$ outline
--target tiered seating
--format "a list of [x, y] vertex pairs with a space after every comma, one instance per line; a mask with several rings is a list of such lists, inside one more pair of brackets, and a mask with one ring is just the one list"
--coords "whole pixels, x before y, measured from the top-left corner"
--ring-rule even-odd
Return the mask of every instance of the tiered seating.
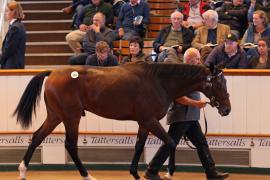
[[148, 3], [151, 10], [150, 13], [151, 15], [164, 16], [170, 16], [171, 13], [174, 12], [177, 7], [177, 4], [175, 0], [148, 0]]

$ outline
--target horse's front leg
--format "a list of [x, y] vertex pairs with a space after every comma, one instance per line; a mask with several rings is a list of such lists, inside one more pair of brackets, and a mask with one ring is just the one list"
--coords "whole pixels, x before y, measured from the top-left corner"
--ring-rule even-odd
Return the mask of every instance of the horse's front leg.
[[137, 171], [138, 165], [139, 160], [143, 151], [145, 144], [147, 138], [149, 133], [146, 129], [141, 126], [139, 126], [135, 148], [135, 152], [133, 157], [132, 162], [130, 166], [130, 172], [136, 180], [140, 179], [140, 176], [139, 176]]

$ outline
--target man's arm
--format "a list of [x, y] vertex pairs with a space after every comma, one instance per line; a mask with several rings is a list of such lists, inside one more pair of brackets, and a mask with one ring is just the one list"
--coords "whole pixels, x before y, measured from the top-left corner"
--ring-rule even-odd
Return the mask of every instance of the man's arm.
[[195, 100], [190, 98], [186, 96], [183, 96], [181, 97], [177, 99], [176, 98], [176, 102], [177, 102], [183, 105], [191, 106], [199, 108], [202, 108], [206, 106], [206, 101], [202, 100]]

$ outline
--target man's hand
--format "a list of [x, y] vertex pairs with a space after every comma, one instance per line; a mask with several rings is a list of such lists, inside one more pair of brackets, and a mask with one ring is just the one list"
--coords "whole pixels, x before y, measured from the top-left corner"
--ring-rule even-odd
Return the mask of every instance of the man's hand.
[[183, 49], [183, 47], [179, 45], [177, 49], [178, 54], [179, 53], [182, 53]]
[[159, 46], [159, 52], [162, 52], [164, 50], [164, 46]]
[[203, 100], [198, 100], [200, 101], [196, 101], [196, 103], [193, 104], [198, 108], [202, 108], [206, 106], [207, 102]]
[[79, 27], [80, 30], [86, 32], [88, 30], [88, 26], [84, 24], [81, 24]]
[[250, 6], [255, 7], [256, 1], [257, 0], [251, 0], [250, 2]]
[[123, 28], [119, 28], [118, 30], [118, 34], [121, 39], [123, 37], [125, 33]]
[[90, 29], [93, 29], [96, 33], [100, 32], [100, 26], [98, 25], [92, 24], [90, 27]]

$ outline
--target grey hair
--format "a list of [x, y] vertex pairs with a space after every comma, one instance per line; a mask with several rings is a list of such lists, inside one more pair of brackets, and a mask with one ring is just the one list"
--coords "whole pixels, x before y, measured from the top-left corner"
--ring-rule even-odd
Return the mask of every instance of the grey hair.
[[190, 48], [186, 50], [184, 54], [183, 59], [184, 63], [188, 63], [186, 62], [188, 57], [190, 56], [194, 56], [195, 54], [199, 59], [200, 57], [200, 53], [198, 49], [194, 48]]
[[171, 20], [172, 19], [174, 15], [179, 14], [180, 14], [180, 18], [183, 20], [184, 17], [182, 13], [178, 11], [174, 11], [170, 16]]
[[213, 19], [214, 19], [217, 23], [219, 19], [218, 14], [216, 11], [212, 10], [208, 10], [202, 14], [203, 18], [208, 18], [206, 17]]

